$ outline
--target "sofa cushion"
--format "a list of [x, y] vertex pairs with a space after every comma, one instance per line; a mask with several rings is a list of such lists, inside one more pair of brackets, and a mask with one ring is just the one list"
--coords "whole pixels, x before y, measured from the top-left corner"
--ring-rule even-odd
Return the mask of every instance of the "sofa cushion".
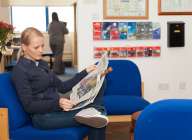
[[136, 96], [117, 95], [107, 95], [109, 96], [104, 96], [104, 102], [107, 112], [108, 115], [127, 115], [132, 114], [132, 113], [137, 111], [142, 110], [150, 103], [144, 99], [144, 98]]
[[26, 125], [25, 127], [19, 128], [13, 132], [10, 133], [11, 137], [12, 140], [46, 140], [82, 140], [85, 135], [87, 134], [88, 128], [84, 127], [75, 127], [59, 129], [49, 130], [43, 130], [37, 129], [33, 127], [30, 125]]
[[15, 88], [13, 86], [11, 80], [11, 73], [3, 73], [1, 74], [0, 75], [0, 107], [4, 107], [8, 108], [9, 118], [9, 126], [11, 130], [14, 129], [18, 128], [25, 124], [29, 119], [28, 115], [25, 113], [17, 97]]

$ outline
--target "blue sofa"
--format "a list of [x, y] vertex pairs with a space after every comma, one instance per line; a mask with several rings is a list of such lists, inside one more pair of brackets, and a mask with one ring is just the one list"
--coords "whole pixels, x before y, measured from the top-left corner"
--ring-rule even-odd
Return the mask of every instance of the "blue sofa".
[[[107, 86], [106, 91], [104, 95], [104, 103], [106, 107], [108, 115], [113, 116], [109, 118], [113, 118], [114, 116], [123, 115], [128, 115], [131, 119], [131, 114], [140, 110], [142, 110], [150, 103], [142, 97], [141, 75], [138, 68], [136, 64], [131, 61], [127, 60], [109, 60], [109, 64], [113, 69], [112, 73], [110, 73], [106, 76], [107, 82]], [[78, 127], [61, 129], [51, 130], [40, 130], [33, 127], [29, 115], [25, 113], [16, 95], [16, 91], [12, 85], [10, 77], [12, 73], [2, 73], [0, 76], [0, 108], [4, 107], [8, 108], [9, 114], [9, 132], [11, 140], [43, 140], [41, 139], [50, 140], [82, 140], [86, 135], [88, 131], [88, 127]]]
[[8, 108], [9, 120], [9, 131], [10, 139], [13, 140], [63, 140], [82, 140], [86, 135], [88, 131], [88, 127], [77, 127], [60, 129], [50, 130], [43, 130], [37, 129], [33, 127], [29, 116], [23, 109], [16, 95], [16, 91], [12, 85], [10, 75], [11, 77], [11, 73], [2, 73], [4, 74], [0, 74], [0, 108]]
[[134, 136], [135, 140], [192, 140], [192, 131], [191, 133], [192, 127], [192, 100], [188, 99], [168, 99], [166, 100], [162, 100], [154, 103], [145, 108], [138, 118], [136, 122], [135, 131]]

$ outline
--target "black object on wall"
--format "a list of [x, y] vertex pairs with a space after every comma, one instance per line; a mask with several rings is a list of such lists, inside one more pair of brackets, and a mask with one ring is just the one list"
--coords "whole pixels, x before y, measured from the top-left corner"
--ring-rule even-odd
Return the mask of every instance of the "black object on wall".
[[184, 47], [185, 45], [185, 23], [183, 22], [168, 22], [167, 24], [167, 28], [168, 32], [167, 39], [168, 47]]

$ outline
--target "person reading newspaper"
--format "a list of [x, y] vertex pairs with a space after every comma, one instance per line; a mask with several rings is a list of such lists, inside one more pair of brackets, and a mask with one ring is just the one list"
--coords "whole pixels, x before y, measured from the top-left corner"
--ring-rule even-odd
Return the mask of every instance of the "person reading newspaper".
[[100, 60], [96, 66], [95, 70], [92, 71], [86, 76], [76, 85], [72, 88], [72, 93], [70, 93], [70, 100], [74, 102], [75, 104], [76, 105], [72, 108], [70, 109], [72, 110], [81, 108], [89, 104], [94, 102], [94, 100], [97, 96], [97, 93], [98, 95], [100, 89], [103, 84], [105, 78], [105, 74], [109, 72], [111, 72], [112, 69], [111, 68], [107, 69], [108, 63], [107, 54], [105, 53]]
[[[66, 81], [61, 81], [49, 68], [47, 62], [42, 60], [42, 56], [44, 45], [44, 39], [43, 35], [40, 31], [33, 27], [29, 27], [24, 30], [21, 35], [21, 50], [22, 54], [13, 70], [12, 75], [12, 80], [17, 92], [18, 97], [25, 111], [31, 116], [32, 122], [35, 127], [39, 129], [51, 129], [71, 127], [83, 125], [91, 126], [88, 135], [89, 140], [105, 140], [105, 129], [109, 119], [105, 116], [106, 114], [102, 101], [103, 94], [105, 89], [105, 84], [104, 75], [103, 78], [99, 68], [100, 65], [93, 65], [88, 67], [79, 73], [78, 73], [72, 78]], [[74, 86], [77, 87], [73, 89], [71, 96], [77, 93], [77, 98], [68, 98], [62, 97], [59, 93], [65, 94], [73, 88]], [[92, 76], [96, 78], [87, 83], [85, 81], [92, 79]], [[84, 81], [86, 85], [87, 84], [84, 88], [83, 86]], [[79, 104], [85, 102], [85, 104], [81, 105]], [[89, 99], [89, 103], [85, 101]], [[87, 80], [83, 81], [84, 77]], [[86, 94], [83, 94], [85, 90]], [[95, 90], [95, 93], [92, 91]], [[95, 76], [98, 74], [99, 76]]]

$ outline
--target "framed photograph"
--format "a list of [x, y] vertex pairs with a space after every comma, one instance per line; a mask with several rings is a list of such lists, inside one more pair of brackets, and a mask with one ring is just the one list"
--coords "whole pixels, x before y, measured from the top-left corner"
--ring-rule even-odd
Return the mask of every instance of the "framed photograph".
[[149, 0], [103, 0], [103, 13], [104, 19], [148, 19], [148, 8]]
[[158, 0], [158, 14], [161, 15], [192, 15], [192, 7], [191, 0]]

